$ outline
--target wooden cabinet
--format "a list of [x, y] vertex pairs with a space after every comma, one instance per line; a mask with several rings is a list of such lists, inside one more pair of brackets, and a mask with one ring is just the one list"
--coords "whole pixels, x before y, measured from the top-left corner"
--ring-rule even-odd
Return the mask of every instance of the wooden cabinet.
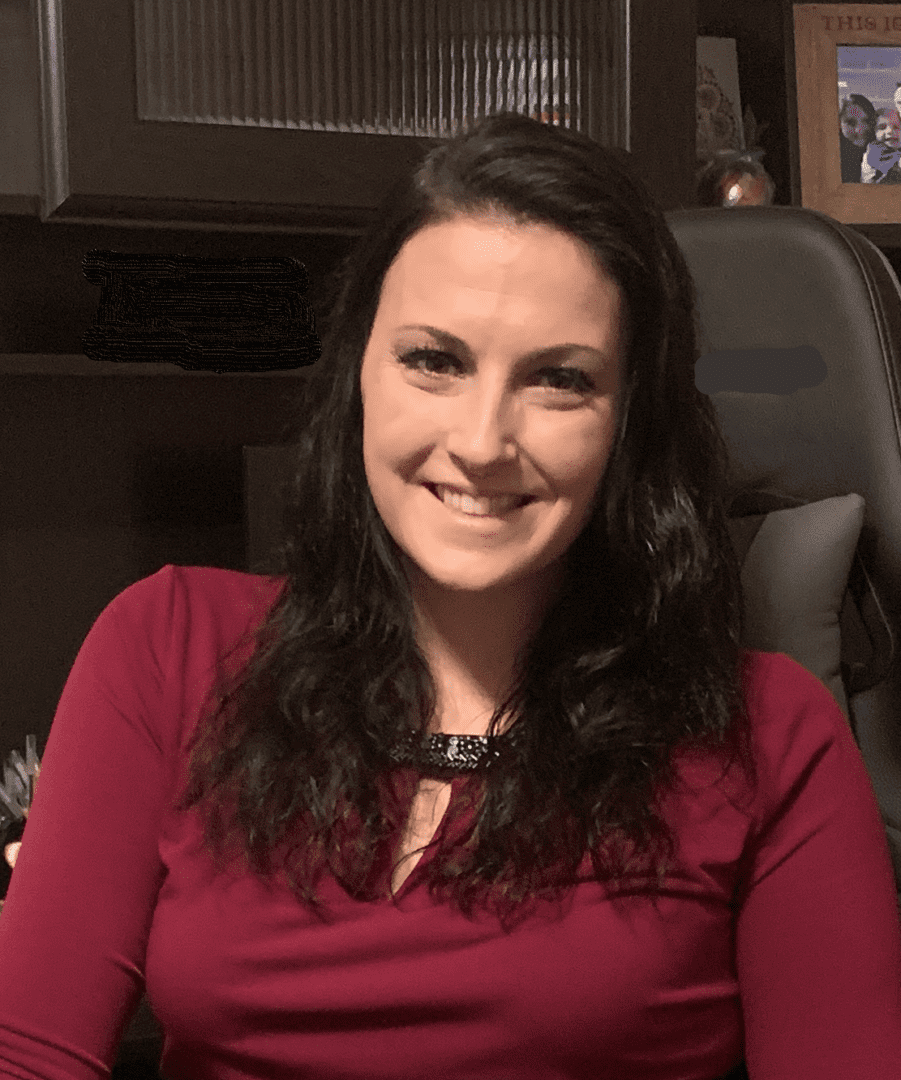
[[0, 213], [9, 212], [35, 213], [40, 183], [40, 144], [39, 83], [36, 40], [29, 0], [0, 0], [0, 106], [2, 118], [0, 122]]
[[[696, 0], [665, 6], [654, 0], [434, 0], [189, 0], [37, 0], [44, 138], [44, 220], [141, 221], [318, 231], [356, 231], [370, 219], [391, 182], [420, 158], [434, 138], [483, 106], [543, 110], [579, 107], [575, 125], [600, 141], [634, 150], [650, 185], [668, 208], [690, 199], [694, 161], [694, 52]], [[528, 70], [537, 78], [538, 98], [528, 98]]]

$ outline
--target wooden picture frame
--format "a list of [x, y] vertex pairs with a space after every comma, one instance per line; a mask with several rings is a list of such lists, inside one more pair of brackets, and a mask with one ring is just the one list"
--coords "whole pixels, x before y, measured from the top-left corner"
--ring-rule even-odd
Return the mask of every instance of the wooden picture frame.
[[[840, 100], [860, 92], [867, 81], [873, 87], [867, 96], [876, 109], [893, 106], [892, 90], [901, 79], [901, 4], [792, 4], [793, 45], [788, 51], [794, 62], [797, 150], [794, 201], [848, 224], [870, 226], [860, 231], [880, 240], [901, 239], [901, 182], [867, 182], [843, 180], [841, 127], [839, 120]], [[849, 66], [868, 56], [871, 49], [874, 60], [864, 60], [866, 67], [849, 71]]]

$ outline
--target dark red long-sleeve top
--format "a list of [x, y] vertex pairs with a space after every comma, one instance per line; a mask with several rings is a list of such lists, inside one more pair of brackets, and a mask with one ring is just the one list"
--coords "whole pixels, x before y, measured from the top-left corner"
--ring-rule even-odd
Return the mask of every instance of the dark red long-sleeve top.
[[68, 1080], [108, 1077], [122, 1033], [145, 989], [166, 1036], [161, 1071], [170, 1080], [695, 1080], [713, 1080], [745, 1057], [751, 1080], [899, 1080], [901, 1076], [901, 932], [886, 836], [868, 775], [845, 718], [824, 686], [785, 655], [754, 653], [746, 677], [760, 778], [757, 794], [747, 802], [718, 782], [723, 768], [686, 756], [680, 770], [686, 786], [666, 803], [679, 840], [678, 860], [657, 907], [638, 898], [622, 909], [589, 879], [578, 884], [562, 913], [541, 912], [508, 935], [487, 915], [472, 921], [431, 899], [416, 869], [393, 900], [369, 904], [350, 899], [334, 882], [322, 888], [335, 920], [325, 926], [296, 902], [285, 885], [234, 874], [217, 877], [201, 844], [198, 817], [169, 810], [184, 775], [187, 741], [197, 721], [218, 660], [275, 599], [278, 580], [222, 570], [168, 566], [122, 592], [100, 615], [79, 652], [60, 701], [43, 759], [40, 783], [0, 923], [0, 1076]]

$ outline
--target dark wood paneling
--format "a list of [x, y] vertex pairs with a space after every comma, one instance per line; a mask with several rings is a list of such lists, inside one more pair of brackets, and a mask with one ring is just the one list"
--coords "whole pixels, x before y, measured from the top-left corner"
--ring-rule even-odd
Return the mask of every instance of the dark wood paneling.
[[0, 755], [24, 746], [25, 734], [35, 733], [42, 753], [59, 696], [75, 655], [96, 616], [109, 600], [128, 585], [170, 563], [245, 569], [242, 446], [279, 443], [297, 435], [290, 423], [304, 377], [207, 375], [105, 377], [0, 375], [0, 625], [4, 626], [5, 660], [15, 678], [0, 680]]
[[677, 3], [663, 3], [658, 0], [632, 0], [630, 35], [631, 47], [631, 85], [630, 146], [648, 185], [667, 210], [693, 205], [695, 162], [695, 116], [697, 0], [681, 0]]
[[98, 224], [43, 222], [29, 216], [0, 216], [0, 353], [82, 353], [82, 335], [93, 324], [100, 298], [100, 289], [87, 281], [82, 274], [82, 259], [89, 250], [100, 249], [126, 252], [220, 258], [293, 256], [303, 262], [309, 274], [310, 284], [307, 296], [318, 321], [324, 320], [328, 309], [327, 282], [332, 271], [356, 239], [351, 236], [238, 232], [224, 228], [216, 230], [137, 228]]

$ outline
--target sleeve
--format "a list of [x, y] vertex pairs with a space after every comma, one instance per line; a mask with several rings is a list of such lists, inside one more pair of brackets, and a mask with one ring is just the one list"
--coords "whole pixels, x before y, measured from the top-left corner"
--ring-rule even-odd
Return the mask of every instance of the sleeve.
[[41, 775], [0, 922], [0, 1077], [90, 1080], [109, 1077], [122, 1035], [142, 996], [147, 937], [161, 880], [157, 833], [169, 790], [162, 705], [173, 575], [168, 568], [124, 590], [98, 617], [80, 649], [61, 696], [42, 759]]
[[736, 922], [736, 961], [744, 1014], [747, 1068], [752, 1080], [897, 1080], [901, 1075], [901, 927], [888, 845], [873, 788], [850, 727], [828, 690], [802, 667], [784, 656], [769, 656], [769, 666], [753, 708], [765, 715], [759, 798], [765, 799], [766, 811], [759, 819]]

